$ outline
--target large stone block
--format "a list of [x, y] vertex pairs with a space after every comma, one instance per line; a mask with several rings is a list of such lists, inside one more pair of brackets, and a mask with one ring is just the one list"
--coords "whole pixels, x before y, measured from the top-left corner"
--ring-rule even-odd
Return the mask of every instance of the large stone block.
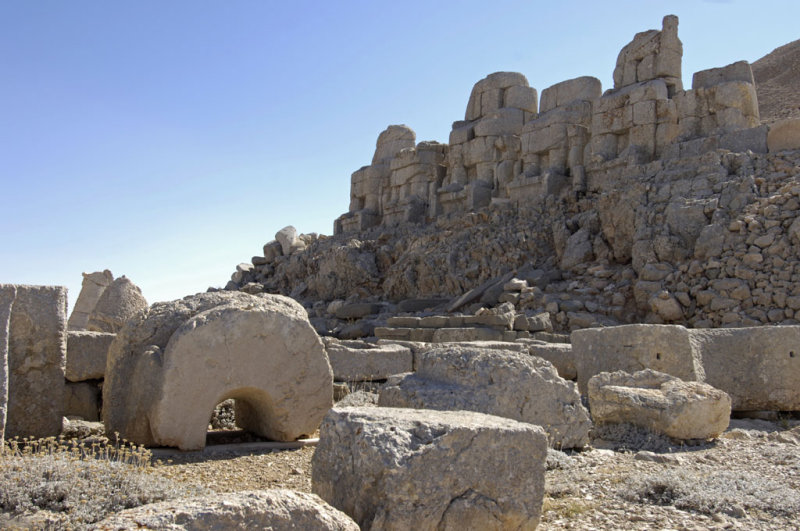
[[588, 385], [588, 397], [593, 420], [597, 424], [610, 424], [623, 423], [636, 425], [676, 439], [707, 439], [716, 438], [724, 432], [730, 420], [731, 399], [725, 392], [700, 382], [686, 382], [672, 376], [652, 370], [644, 370], [631, 374], [621, 371], [600, 373], [590, 379]]
[[103, 395], [103, 418], [107, 433], [118, 432], [123, 438], [140, 444], [174, 446], [184, 449], [198, 449], [204, 447], [208, 421], [216, 405], [226, 399], [235, 398], [237, 424], [264, 437], [286, 441], [313, 433], [332, 402], [332, 374], [323, 345], [310, 323], [304, 309], [294, 300], [278, 295], [251, 296], [240, 292], [202, 293], [173, 302], [155, 304], [137, 320], [130, 320], [110, 346]]
[[770, 125], [767, 140], [768, 150], [772, 153], [785, 150], [795, 150], [800, 149], [800, 119], [788, 119], [779, 121]]
[[746, 61], [738, 61], [727, 66], [709, 69], [694, 73], [692, 80], [692, 89], [709, 88], [727, 82], [743, 82], [755, 86], [755, 82], [750, 64]]
[[113, 281], [104, 291], [89, 316], [87, 330], [97, 332], [115, 333], [120, 330], [128, 319], [147, 308], [148, 304], [139, 287], [134, 285], [127, 277], [123, 276]]
[[[394, 157], [403, 149], [414, 148], [416, 141], [416, 134], [412, 129], [404, 125], [390, 125], [387, 129], [381, 132], [376, 142], [376, 147], [372, 161], [373, 165]], [[284, 254], [287, 254], [284, 250]]]
[[0, 445], [3, 444], [7, 416], [8, 396], [8, 378], [9, 328], [12, 307], [16, 293], [16, 287], [9, 285], [0, 285]]
[[21, 286], [17, 286], [9, 323], [8, 346], [8, 406], [5, 433], [8, 438], [14, 436], [39, 438], [59, 435], [62, 425], [67, 326], [67, 291], [65, 287], [51, 286]]
[[546, 430], [551, 445], [564, 448], [583, 447], [588, 441], [588, 432], [591, 426], [587, 412], [582, 405], [574, 383], [563, 380], [548, 361], [524, 353], [490, 349], [447, 346], [419, 353], [416, 360], [416, 373], [391, 378], [381, 389], [379, 401], [380, 406], [450, 410], [471, 410], [540, 425]]
[[327, 353], [332, 368], [335, 381], [348, 381], [355, 382], [360, 381], [383, 380], [392, 375], [413, 371], [413, 354], [409, 348], [390, 344], [378, 345], [357, 341], [338, 341], [332, 338], [324, 338]]
[[144, 505], [115, 513], [97, 524], [93, 529], [110, 529], [121, 531], [148, 529], [190, 530], [209, 529], [253, 529], [278, 530], [360, 531], [358, 525], [342, 512], [328, 505], [316, 495], [282, 489], [264, 490], [217, 494], [180, 499]]
[[693, 348], [688, 329], [678, 325], [660, 325], [635, 324], [621, 326], [575, 330], [571, 336], [580, 392], [585, 395], [588, 390], [588, 382], [591, 377], [602, 372], [624, 371], [633, 373], [644, 369], [651, 369], [671, 375], [687, 381], [704, 381], [704, 372], [700, 354]]
[[312, 490], [324, 500], [348, 514], [364, 529], [517, 529], [521, 530], [536, 529], [541, 512], [544, 490], [544, 463], [547, 451], [546, 438], [542, 428], [507, 419], [465, 411], [450, 412], [372, 407], [368, 408], [333, 408], [326, 417], [320, 429], [320, 442], [312, 461]]
[[74, 382], [104, 378], [108, 351], [115, 334], [111, 333], [82, 331], [69, 331], [67, 341], [66, 369], [65, 373], [67, 380]]
[[787, 411], [800, 410], [800, 326], [771, 326], [763, 327], [713, 329], [694, 329], [689, 331], [692, 343], [700, 354], [705, 372], [705, 382], [731, 395], [733, 410], [768, 410]]
[[81, 290], [76, 300], [75, 305], [68, 321], [68, 328], [71, 330], [85, 330], [88, 324], [89, 316], [94, 309], [103, 292], [114, 280], [112, 274], [108, 269], [101, 272], [83, 273], [83, 278]]
[[475, 124], [474, 129], [474, 133], [476, 137], [498, 136], [519, 134], [523, 127], [524, 113], [522, 110], [514, 108], [504, 108], [488, 113]]
[[588, 76], [583, 76], [577, 78], [560, 82], [545, 89], [542, 92], [540, 104], [540, 112], [544, 113], [575, 100], [586, 100], [590, 101], [599, 98], [602, 94], [602, 85], [599, 79]]

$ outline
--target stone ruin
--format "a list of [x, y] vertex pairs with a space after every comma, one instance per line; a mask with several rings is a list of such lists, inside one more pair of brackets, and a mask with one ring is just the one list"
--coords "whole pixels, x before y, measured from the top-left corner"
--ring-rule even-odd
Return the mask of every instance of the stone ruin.
[[[334, 237], [300, 234], [288, 225], [249, 263], [240, 263], [225, 289], [149, 306], [133, 284], [106, 271], [84, 275], [83, 290], [67, 323], [65, 287], [0, 285], [0, 437], [58, 435], [63, 415], [103, 421], [106, 430], [140, 444], [202, 450], [212, 409], [223, 400], [235, 399], [237, 424], [264, 438], [289, 442], [321, 430], [312, 470], [315, 494], [369, 528], [493, 526], [534, 529], [541, 513], [547, 447], [580, 448], [590, 443], [590, 427], [627, 422], [681, 441], [719, 437], [733, 412], [800, 410], [800, 121], [761, 124], [752, 67], [744, 61], [694, 74], [691, 90], [682, 87], [677, 17], [666, 16], [661, 31], [640, 32], [619, 54], [610, 91], [591, 76], [568, 80], [537, 93], [522, 74], [502, 72], [489, 75], [473, 87], [464, 120], [454, 123], [448, 144], [418, 142], [408, 126], [391, 126], [379, 136], [372, 163], [352, 174], [350, 212], [336, 220]], [[284, 503], [301, 518], [315, 518], [329, 510], [319, 498], [295, 500], [290, 492], [274, 499], [255, 493], [230, 501], [271, 522], [264, 505]], [[164, 506], [190, 520], [204, 510], [229, 523], [228, 505], [197, 498], [188, 509]], [[368, 407], [333, 407], [334, 392], [340, 397], [356, 388], [377, 390]], [[135, 510], [113, 525], [145, 518]], [[344, 516], [333, 528], [354, 528]]]
[[579, 195], [587, 190], [609, 165], [645, 164], [654, 160], [672, 160], [721, 148], [766, 154], [768, 129], [760, 125], [757, 93], [750, 65], [744, 61], [694, 74], [691, 89], [684, 91], [681, 78], [682, 45], [677, 33], [678, 18], [671, 15], [664, 18], [662, 30], [639, 33], [619, 54], [613, 75], [614, 87], [603, 94], [598, 78], [583, 77], [561, 82], [542, 91], [540, 99], [523, 74], [497, 71], [475, 84], [468, 102], [464, 120], [455, 122], [448, 143], [424, 142], [417, 144], [414, 132], [406, 126], [392, 125], [379, 135], [372, 163], [352, 174], [349, 212], [335, 221], [334, 233], [353, 233], [377, 226], [390, 226], [406, 222], [431, 222], [439, 216], [483, 208], [494, 202], [509, 202], [519, 210], [568, 190]]

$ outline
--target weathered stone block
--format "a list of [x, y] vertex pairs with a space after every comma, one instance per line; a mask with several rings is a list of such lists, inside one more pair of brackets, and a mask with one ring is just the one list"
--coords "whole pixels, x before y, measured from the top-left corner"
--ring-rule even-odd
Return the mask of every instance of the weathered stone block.
[[101, 272], [83, 273], [83, 278], [81, 290], [76, 300], [72, 313], [69, 317], [68, 326], [69, 330], [85, 330], [88, 324], [89, 316], [94, 309], [103, 292], [114, 280], [112, 274], [108, 269]]
[[622, 371], [601, 373], [592, 377], [588, 383], [589, 402], [593, 420], [597, 424], [627, 423], [642, 427], [678, 439], [712, 439], [722, 434], [729, 425], [731, 406], [731, 399], [725, 392], [700, 382], [686, 382], [672, 376], [652, 370], [644, 370], [631, 374]]
[[9, 323], [8, 346], [8, 406], [5, 433], [8, 438], [14, 436], [39, 438], [59, 435], [61, 431], [63, 411], [64, 378], [67, 331], [67, 291], [65, 287], [51, 286], [21, 286], [15, 286], [16, 290]]
[[201, 293], [178, 301], [155, 304], [138, 319], [129, 321], [111, 344], [103, 390], [103, 417], [107, 433], [119, 432], [122, 437], [138, 444], [176, 446], [182, 449], [199, 449], [205, 445], [207, 424], [215, 405], [229, 398], [236, 399], [236, 419], [240, 426], [270, 439], [288, 441], [313, 433], [332, 402], [332, 372], [322, 343], [310, 324], [304, 308], [290, 298], [277, 295], [252, 296], [239, 292]]
[[66, 369], [65, 373], [67, 380], [74, 382], [104, 378], [108, 350], [116, 334], [111, 333], [80, 331], [69, 331], [67, 341]]
[[536, 89], [526, 86], [517, 85], [506, 89], [504, 95], [504, 107], [517, 108], [532, 113], [537, 113], [537, 103], [538, 99]]
[[800, 410], [800, 326], [771, 326], [765, 327], [711, 329], [694, 329], [689, 331], [691, 340], [701, 358], [705, 373], [705, 382], [731, 395], [733, 410], [768, 410], [787, 411]]
[[575, 100], [593, 100], [599, 98], [602, 93], [601, 81], [596, 78], [588, 76], [584, 76], [573, 79], [560, 82], [545, 89], [542, 92], [540, 104], [540, 112], [543, 113], [564, 105]]
[[692, 89], [709, 88], [727, 82], [743, 82], [755, 86], [755, 82], [750, 64], [746, 61], [739, 61], [723, 67], [708, 69], [694, 73], [692, 80]]
[[7, 417], [9, 368], [8, 364], [9, 346], [9, 327], [12, 307], [16, 293], [16, 287], [9, 285], [0, 285], [0, 445], [3, 445]]
[[513, 108], [503, 108], [485, 114], [483, 118], [475, 124], [474, 131], [476, 137], [482, 137], [520, 134], [524, 123], [524, 114], [522, 110]]
[[635, 324], [619, 326], [578, 330], [571, 333], [571, 338], [577, 371], [579, 389], [583, 395], [588, 391], [588, 379], [601, 372], [624, 371], [633, 373], [644, 369], [651, 369], [671, 375], [687, 381], [703, 381], [704, 374], [701, 356], [693, 347], [688, 330], [682, 326], [674, 325], [658, 325]]
[[326, 350], [333, 371], [334, 381], [360, 381], [383, 380], [392, 375], [413, 371], [413, 355], [410, 349], [399, 345], [376, 345], [358, 341], [340, 341], [330, 338], [325, 338]]
[[722, 149], [727, 149], [733, 152], [740, 153], [751, 151], [755, 153], [767, 153], [768, 149], [767, 144], [767, 140], [768, 126], [765, 125], [757, 127], [735, 131], [721, 135], [719, 139], [718, 147]]
[[770, 153], [786, 150], [793, 150], [800, 149], [800, 119], [788, 119], [779, 121], [770, 125], [767, 140], [768, 149]]
[[97, 524], [95, 529], [113, 529], [119, 531], [128, 531], [144, 529], [261, 529], [277, 530], [300, 529], [324, 531], [359, 531], [359, 526], [346, 515], [327, 504], [316, 495], [282, 489], [261, 490], [208, 495], [149, 504], [117, 512]]
[[349, 515], [364, 529], [535, 529], [540, 516], [544, 491], [544, 463], [547, 451], [545, 434], [540, 427], [478, 413], [462, 411], [450, 412], [371, 407], [367, 408], [333, 408], [326, 417], [320, 429], [320, 442], [312, 461], [312, 490], [322, 498]]
[[582, 405], [574, 383], [563, 380], [549, 362], [525, 353], [472, 347], [457, 347], [449, 346], [432, 349], [417, 355], [415, 373], [393, 377], [382, 387], [379, 400], [380, 406], [451, 410], [470, 410], [509, 418], [543, 426], [552, 446], [565, 448], [582, 447], [588, 442], [588, 431], [591, 426], [588, 415]]
[[120, 330], [127, 320], [148, 307], [146, 299], [142, 296], [140, 288], [132, 283], [128, 278], [122, 276], [111, 283], [103, 292], [89, 316], [86, 328], [90, 331], [99, 332], [115, 333]]

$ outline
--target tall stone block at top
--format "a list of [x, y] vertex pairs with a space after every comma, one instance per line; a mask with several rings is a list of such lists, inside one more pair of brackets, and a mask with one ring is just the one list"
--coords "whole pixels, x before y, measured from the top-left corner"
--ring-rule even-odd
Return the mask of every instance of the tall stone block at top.
[[372, 163], [374, 165], [396, 156], [401, 150], [415, 147], [416, 137], [415, 132], [410, 128], [404, 125], [391, 125], [380, 134], [376, 143], [376, 149], [373, 156]]
[[8, 392], [8, 350], [9, 328], [11, 312], [16, 292], [16, 287], [7, 285], [0, 285], [0, 445], [3, 444], [7, 414]]
[[58, 435], [61, 431], [64, 393], [67, 334], [67, 288], [56, 286], [16, 286], [16, 292], [10, 317], [8, 339], [8, 404], [5, 434], [9, 437], [45, 437]]
[[678, 16], [668, 15], [663, 18], [661, 31], [651, 30], [636, 34], [633, 40], [621, 50], [613, 75], [615, 89], [621, 88], [633, 84], [656, 79], [664, 79], [672, 95], [682, 89], [681, 71], [682, 51], [682, 44], [678, 37], [677, 31], [678, 25]]
[[69, 317], [68, 326], [70, 330], [86, 330], [90, 316], [104, 291], [114, 281], [113, 274], [108, 269], [101, 272], [83, 273], [83, 278], [81, 290], [76, 301], [72, 312]]

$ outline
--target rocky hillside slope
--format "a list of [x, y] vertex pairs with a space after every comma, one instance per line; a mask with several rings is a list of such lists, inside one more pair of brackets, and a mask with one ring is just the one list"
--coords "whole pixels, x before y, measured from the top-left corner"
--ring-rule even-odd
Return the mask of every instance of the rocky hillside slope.
[[760, 115], [763, 123], [768, 123], [783, 119], [800, 117], [800, 62], [800, 39], [780, 47], [751, 65], [757, 88]]

